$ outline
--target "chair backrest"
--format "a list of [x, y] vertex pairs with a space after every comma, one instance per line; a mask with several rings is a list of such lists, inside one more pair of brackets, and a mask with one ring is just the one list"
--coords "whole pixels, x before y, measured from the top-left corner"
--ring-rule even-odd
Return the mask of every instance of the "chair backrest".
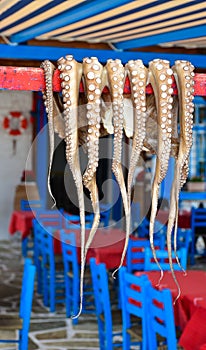
[[[142, 320], [142, 342], [141, 349], [144, 350], [148, 349], [148, 345], [147, 342], [148, 338], [147, 333], [147, 306], [148, 290], [150, 283], [146, 275], [136, 276], [128, 272], [125, 267], [122, 267], [119, 272], [120, 284], [120, 290], [122, 311], [123, 327], [123, 335], [127, 334], [129, 327], [130, 329], [132, 325], [131, 320], [132, 315], [136, 316]], [[127, 340], [123, 339], [123, 342]]]
[[[65, 212], [63, 212], [63, 229], [76, 229], [80, 228], [80, 217], [79, 215], [75, 215]], [[93, 214], [89, 214], [85, 216], [85, 227], [87, 228], [91, 228], [93, 223], [94, 216]]]
[[100, 224], [102, 223], [104, 227], [108, 227], [109, 226], [109, 222], [111, 210], [111, 204], [107, 203], [101, 203], [100, 206]]
[[177, 344], [175, 328], [174, 317], [174, 312], [172, 302], [171, 291], [168, 289], [158, 290], [150, 285], [149, 291], [148, 306], [148, 314], [149, 330], [148, 335], [149, 337], [150, 349], [158, 349], [158, 341], [157, 334], [163, 337], [167, 344], [167, 350], [173, 350], [177, 349]]
[[[181, 248], [176, 252], [181, 266], [179, 266], [176, 260], [174, 251], [172, 251], [173, 262], [173, 266], [174, 270], [181, 270], [181, 267], [186, 271], [187, 265], [187, 252], [186, 248]], [[144, 270], [147, 271], [155, 270], [159, 270], [159, 267], [154, 260], [153, 254], [151, 248], [146, 247], [145, 250]], [[168, 260], [168, 251], [164, 249], [165, 250], [159, 249], [161, 250], [156, 250], [156, 255], [157, 259], [159, 262], [162, 269], [163, 270], [170, 270], [170, 266]]]
[[[149, 235], [149, 229], [150, 221], [145, 217], [140, 224], [137, 229], [138, 237], [143, 238], [147, 238]], [[160, 221], [156, 220], [155, 219], [154, 230], [154, 237], [155, 239], [162, 235], [165, 235], [167, 230], [167, 226], [162, 224]]]
[[[146, 247], [150, 247], [150, 243], [149, 239], [141, 239], [133, 237], [130, 237], [128, 245], [127, 253], [126, 258], [126, 263], [128, 272], [130, 272], [140, 270], [144, 270], [144, 259], [145, 255], [144, 251]], [[154, 244], [157, 250], [158, 249], [164, 249], [165, 245], [165, 236], [161, 235], [158, 239], [154, 240]]]
[[43, 226], [46, 227], [51, 227], [57, 230], [62, 228], [63, 226], [63, 217], [62, 213], [58, 210], [38, 210], [38, 211], [35, 216], [37, 221]]
[[43, 207], [43, 204], [41, 200], [29, 200], [21, 199], [20, 204], [20, 208], [23, 212], [24, 211], [39, 210], [40, 209]]
[[95, 258], [90, 258], [90, 267], [91, 271], [95, 302], [97, 320], [98, 320], [99, 339], [100, 343], [100, 349], [113, 349], [112, 328], [112, 319], [110, 299], [108, 283], [108, 278], [105, 264], [101, 263], [102, 264], [96, 264]]
[[182, 228], [178, 228], [177, 231], [177, 243], [176, 241], [177, 246], [177, 250], [179, 250], [181, 248], [186, 248], [186, 249], [188, 253], [189, 248], [192, 238], [192, 232], [190, 228], [185, 228], [187, 229]]
[[30, 259], [26, 259], [25, 262], [24, 267], [24, 271], [22, 281], [22, 287], [20, 301], [20, 306], [19, 315], [20, 317], [23, 321], [22, 328], [20, 331], [20, 349], [27, 349], [28, 347], [28, 336], [30, 324], [30, 319], [32, 307], [33, 296], [35, 277], [36, 268], [35, 267], [32, 263]]
[[203, 228], [204, 233], [206, 231], [205, 226], [206, 228], [206, 208], [196, 208], [192, 207], [191, 214], [191, 226], [192, 230], [195, 230], [197, 228]]
[[66, 273], [70, 273], [73, 271], [74, 274], [77, 281], [79, 280], [79, 275], [78, 260], [77, 253], [76, 240], [75, 233], [71, 232], [67, 233], [62, 229], [60, 232], [60, 236], [62, 248], [62, 253], [63, 257], [64, 267], [66, 269]]

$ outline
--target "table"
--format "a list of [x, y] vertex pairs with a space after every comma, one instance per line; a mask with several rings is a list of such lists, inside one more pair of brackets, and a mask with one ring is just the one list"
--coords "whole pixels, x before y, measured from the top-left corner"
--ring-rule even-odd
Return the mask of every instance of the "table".
[[12, 235], [17, 232], [21, 232], [22, 239], [26, 238], [31, 232], [32, 225], [32, 221], [34, 217], [34, 212], [32, 211], [13, 211], [10, 219], [9, 228], [9, 233]]
[[[121, 257], [123, 250], [125, 239], [125, 232], [120, 229], [114, 228], [99, 228], [96, 233], [89, 250], [87, 256], [87, 263], [89, 263], [89, 259], [92, 257], [96, 258], [97, 263], [105, 263], [108, 269], [114, 269], [119, 266]], [[61, 248], [60, 233], [58, 229], [54, 234], [54, 248], [55, 254], [61, 254]], [[79, 229], [73, 229], [71, 230], [64, 230], [67, 232], [75, 232], [77, 249], [78, 249], [78, 258], [80, 263], [80, 257], [81, 237]], [[87, 240], [90, 230], [86, 230], [86, 238]]]
[[[191, 228], [191, 211], [179, 210], [178, 217], [178, 227], [181, 228]], [[159, 210], [157, 216], [157, 220], [164, 224], [166, 224], [168, 220], [168, 218], [169, 212], [164, 210]]]
[[[199, 350], [201, 345], [206, 343], [206, 277], [206, 271], [194, 270], [188, 270], [186, 276], [180, 271], [176, 271], [175, 273], [181, 289], [181, 294], [174, 306], [175, 323], [182, 330], [182, 334], [178, 343], [186, 350]], [[177, 289], [170, 271], [165, 271], [163, 278], [158, 286], [157, 285], [160, 275], [159, 271], [151, 271], [149, 272], [137, 272], [134, 274], [138, 276], [146, 273], [153, 286], [159, 289], [168, 288], [171, 290], [173, 300], [177, 297]]]

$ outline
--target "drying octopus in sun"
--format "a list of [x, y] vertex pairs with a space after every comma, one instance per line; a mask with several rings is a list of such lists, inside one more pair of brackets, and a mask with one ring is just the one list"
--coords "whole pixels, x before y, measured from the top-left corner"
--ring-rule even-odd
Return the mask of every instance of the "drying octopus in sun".
[[[54, 149], [54, 131], [66, 141], [66, 157], [76, 185], [80, 212], [81, 234], [81, 263], [80, 296], [80, 314], [82, 306], [84, 269], [86, 259], [86, 255], [99, 224], [100, 216], [98, 193], [96, 181], [96, 173], [99, 157], [99, 137], [109, 134], [114, 134], [112, 170], [120, 187], [126, 219], [126, 239], [119, 267], [122, 265], [126, 252], [130, 233], [131, 217], [131, 200], [132, 184], [135, 170], [142, 151], [148, 151], [156, 155], [156, 163], [152, 189], [152, 197], [150, 227], [150, 242], [154, 258], [161, 269], [156, 257], [153, 239], [155, 222], [160, 184], [166, 176], [170, 157], [175, 157], [175, 171], [171, 194], [171, 199], [167, 232], [167, 242], [169, 261], [174, 279], [179, 289], [172, 265], [172, 251], [171, 244], [173, 227], [176, 240], [179, 192], [187, 178], [190, 149], [192, 145], [192, 132], [194, 107], [193, 103], [194, 67], [189, 61], [176, 61], [172, 69], [168, 60], [156, 59], [150, 62], [147, 69], [141, 60], [131, 60], [124, 67], [120, 60], [108, 60], [104, 68], [96, 57], [84, 58], [82, 64], [75, 61], [71, 54], [58, 60], [62, 90], [63, 104], [58, 96], [53, 95], [52, 86], [52, 78], [54, 70], [53, 64], [47, 60], [42, 63], [45, 75], [46, 89], [43, 95], [48, 116], [50, 143], [50, 158], [48, 182], [49, 191], [52, 196], [49, 179]], [[87, 242], [85, 238], [85, 210], [83, 190], [83, 184], [89, 189], [94, 215], [94, 221]], [[132, 144], [128, 171], [127, 184], [125, 181], [122, 166], [123, 133], [130, 139]], [[88, 162], [84, 175], [81, 172], [78, 146], [83, 146], [88, 152]], [[81, 79], [84, 86], [84, 100], [86, 107], [85, 115], [78, 112], [79, 100], [79, 86]], [[130, 80], [131, 92], [130, 100], [124, 98], [124, 85], [127, 74]], [[146, 86], [149, 82], [153, 86], [154, 95], [146, 96]], [[110, 102], [101, 92], [106, 85], [109, 89]], [[173, 79], [175, 79], [178, 89], [178, 98], [173, 95]], [[128, 100], [132, 109], [132, 113], [125, 113], [125, 104]], [[178, 134], [178, 115], [179, 113], [180, 134]], [[63, 110], [63, 119], [60, 115]], [[174, 248], [176, 252], [176, 242]]]

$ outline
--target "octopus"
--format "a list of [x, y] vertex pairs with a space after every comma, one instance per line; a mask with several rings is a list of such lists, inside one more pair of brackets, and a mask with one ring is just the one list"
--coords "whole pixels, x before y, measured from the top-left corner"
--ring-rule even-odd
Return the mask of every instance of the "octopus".
[[165, 177], [167, 173], [168, 165], [171, 152], [172, 121], [172, 112], [171, 114], [173, 100], [172, 93], [173, 93], [172, 82], [173, 82], [171, 77], [173, 72], [169, 65], [169, 61], [158, 59], [149, 62], [149, 80], [153, 88], [155, 98], [157, 113], [157, 150], [156, 165], [153, 183], [152, 186], [152, 201], [149, 232], [151, 248], [153, 253], [154, 258], [161, 271], [161, 277], [162, 273], [161, 267], [157, 259], [155, 250], [153, 236], [154, 238], [154, 224], [157, 211], [157, 207], [159, 194], [159, 188], [161, 183]]
[[[168, 171], [168, 165], [170, 157], [175, 157], [175, 173], [171, 191], [171, 198], [167, 234], [167, 244], [170, 267], [176, 284], [179, 288], [175, 275], [172, 263], [172, 232], [174, 228], [174, 239], [176, 243], [179, 191], [187, 180], [189, 167], [189, 156], [192, 144], [192, 132], [194, 104], [193, 105], [194, 66], [188, 61], [176, 61], [172, 69], [168, 60], [156, 59], [150, 62], [147, 69], [141, 60], [131, 60], [124, 67], [119, 59], [114, 60], [110, 59], [104, 67], [96, 57], [84, 58], [82, 64], [78, 63], [71, 55], [58, 59], [58, 67], [60, 74], [63, 99], [63, 103], [52, 92], [52, 78], [55, 67], [49, 60], [43, 62], [41, 66], [45, 71], [46, 88], [43, 96], [48, 118], [50, 142], [50, 155], [48, 184], [49, 192], [52, 196], [49, 179], [54, 149], [54, 131], [66, 141], [66, 157], [76, 185], [80, 212], [81, 234], [80, 308], [77, 318], [82, 311], [84, 271], [87, 253], [99, 225], [100, 215], [98, 192], [96, 181], [96, 173], [99, 157], [99, 138], [108, 134], [114, 134], [113, 143], [113, 151], [112, 170], [119, 185], [123, 203], [126, 221], [126, 238], [119, 267], [122, 266], [126, 252], [130, 233], [131, 219], [131, 193], [134, 174], [141, 152], [146, 150], [156, 155], [156, 162], [151, 194], [151, 212], [149, 232], [151, 248], [154, 258], [160, 269], [161, 279], [163, 272], [157, 259], [154, 244], [154, 227], [160, 186]], [[85, 208], [83, 190], [83, 185], [89, 189], [94, 216], [94, 221], [87, 240], [85, 238]], [[124, 133], [132, 142], [127, 181], [125, 181], [122, 166], [122, 157], [123, 137]], [[125, 114], [124, 86], [126, 75], [129, 77], [131, 89], [131, 98], [126, 100], [132, 107], [132, 112], [129, 116]], [[82, 176], [78, 147], [82, 145], [88, 154], [88, 161], [86, 169]], [[84, 94], [83, 101], [86, 105], [86, 112], [81, 114], [78, 110], [79, 98], [79, 86], [81, 78], [84, 86]], [[146, 96], [146, 86], [149, 82], [153, 86], [154, 95]], [[173, 75], [178, 88], [178, 99], [173, 94]], [[105, 86], [109, 87], [109, 95], [101, 95]], [[180, 132], [178, 135], [178, 107], [179, 115]], [[62, 109], [64, 118], [60, 117]], [[173, 250], [177, 250], [175, 242]]]
[[[175, 276], [172, 264], [172, 255], [171, 238], [173, 227], [174, 229], [174, 250], [176, 253], [177, 247], [176, 248], [177, 235], [178, 211], [179, 193], [182, 187], [185, 183], [187, 179], [189, 170], [189, 157], [192, 145], [193, 112], [194, 112], [193, 94], [194, 90], [193, 86], [194, 84], [194, 66], [188, 61], [179, 60], [174, 63], [173, 71], [178, 89], [179, 109], [179, 123], [180, 127], [179, 144], [178, 150], [175, 156], [175, 167], [174, 178], [171, 191], [171, 196], [169, 216], [167, 231], [167, 243], [170, 267], [175, 281], [178, 287], [179, 293], [180, 295], [180, 290]], [[179, 264], [179, 261], [177, 255], [176, 257]]]

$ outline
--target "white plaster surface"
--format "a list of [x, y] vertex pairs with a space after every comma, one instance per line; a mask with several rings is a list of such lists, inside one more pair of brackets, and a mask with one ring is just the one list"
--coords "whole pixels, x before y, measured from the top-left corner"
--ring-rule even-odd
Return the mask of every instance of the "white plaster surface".
[[13, 137], [9, 135], [3, 127], [2, 124], [4, 117], [7, 116], [10, 111], [20, 111], [30, 122], [30, 113], [32, 106], [32, 92], [16, 91], [0, 91], [0, 240], [3, 239], [8, 238], [8, 225], [13, 206], [15, 187], [20, 183], [20, 179], [26, 163], [28, 153], [31, 143], [32, 128], [30, 124], [28, 129], [16, 139], [16, 151], [13, 155]]

